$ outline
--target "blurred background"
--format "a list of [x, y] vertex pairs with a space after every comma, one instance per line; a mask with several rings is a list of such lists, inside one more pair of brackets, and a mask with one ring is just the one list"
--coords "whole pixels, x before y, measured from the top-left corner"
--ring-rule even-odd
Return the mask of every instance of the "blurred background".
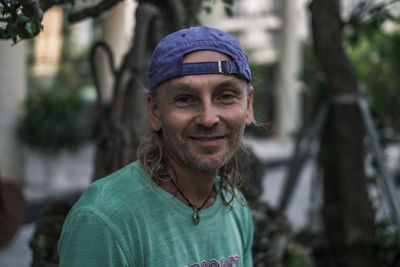
[[145, 110], [145, 93], [150, 56], [157, 42], [168, 33], [195, 24], [216, 27], [237, 37], [248, 54], [251, 63], [256, 125], [247, 128], [244, 139], [248, 152], [242, 155], [242, 171], [247, 183], [247, 195], [252, 208], [255, 225], [255, 241], [253, 247], [255, 266], [363, 266], [400, 266], [400, 202], [399, 198], [400, 166], [400, 59], [400, 0], [185, 0], [90, 0], [32, 1], [0, 0], [0, 266], [58, 266], [57, 242], [63, 221], [69, 209], [88, 185], [136, 159], [135, 150], [140, 140], [149, 130]]

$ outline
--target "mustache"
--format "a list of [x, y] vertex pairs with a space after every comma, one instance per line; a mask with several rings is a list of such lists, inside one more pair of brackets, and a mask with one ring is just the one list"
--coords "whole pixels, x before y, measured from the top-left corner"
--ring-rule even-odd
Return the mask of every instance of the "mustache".
[[225, 127], [222, 127], [218, 125], [215, 125], [211, 127], [207, 127], [200, 125], [196, 125], [190, 128], [189, 128], [185, 134], [185, 135], [190, 136], [196, 136], [200, 135], [209, 136], [225, 136], [230, 134], [231, 132], [230, 130]]

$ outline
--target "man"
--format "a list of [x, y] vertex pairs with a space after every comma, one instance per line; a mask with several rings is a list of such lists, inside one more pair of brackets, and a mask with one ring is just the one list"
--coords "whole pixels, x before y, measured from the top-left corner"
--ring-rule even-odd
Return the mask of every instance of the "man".
[[249, 125], [253, 119], [253, 90], [250, 84], [251, 75], [247, 56], [236, 39], [227, 33], [211, 28], [199, 26], [172, 33], [160, 41], [153, 54], [149, 74], [148, 113], [153, 133], [140, 144], [138, 151], [139, 161], [131, 163], [115, 173], [92, 184], [73, 208], [65, 221], [59, 244], [60, 266], [160, 266], [197, 267], [214, 266], [252, 266], [251, 251], [253, 228], [250, 211], [238, 190], [241, 180], [237, 167], [236, 151], [240, 145], [245, 125]]

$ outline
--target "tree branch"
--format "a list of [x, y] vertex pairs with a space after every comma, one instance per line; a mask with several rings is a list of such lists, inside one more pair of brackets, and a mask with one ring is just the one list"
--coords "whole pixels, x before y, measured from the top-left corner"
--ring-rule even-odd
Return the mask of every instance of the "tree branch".
[[174, 26], [176, 30], [179, 29], [181, 29], [186, 26], [187, 22], [185, 17], [180, 15], [185, 13], [185, 7], [182, 0], [167, 0], [167, 2], [170, 8], [170, 10], [174, 18], [175, 25]]
[[40, 2], [40, 8], [41, 8], [43, 12], [45, 12], [52, 7], [56, 5], [69, 4], [74, 4], [75, 0], [36, 0]]
[[121, 0], [104, 0], [97, 4], [97, 5], [74, 12], [70, 13], [68, 17], [68, 21], [72, 23], [77, 22], [89, 17], [95, 17], [99, 15], [103, 12], [110, 9], [112, 7], [121, 2]]
[[382, 10], [384, 9], [389, 10], [390, 6], [396, 3], [400, 2], [400, 0], [389, 0], [391, 1], [377, 3], [375, 4], [369, 4], [365, 2], [361, 2], [353, 9], [347, 22], [346, 21], [347, 24], [367, 14], [373, 13], [374, 12], [378, 10]]
[[103, 49], [108, 59], [108, 60], [112, 74], [115, 76], [117, 73], [114, 63], [114, 57], [112, 52], [109, 46], [103, 41], [99, 41], [95, 43], [91, 49], [89, 58], [91, 70], [95, 87], [97, 93], [97, 97], [98, 103], [101, 107], [101, 105], [106, 105], [102, 103], [102, 93], [100, 88], [99, 79], [98, 73], [96, 67], [96, 52], [100, 50], [100, 48]]
[[125, 92], [127, 89], [127, 83], [132, 79], [132, 75], [139, 75], [138, 71], [142, 63], [143, 55], [145, 51], [147, 43], [147, 35], [151, 30], [151, 22], [158, 19], [160, 12], [158, 8], [152, 4], [145, 3], [139, 5], [136, 11], [136, 21], [134, 43], [124, 57], [119, 70], [117, 73], [115, 82], [113, 100], [111, 104], [111, 118], [117, 119], [121, 117], [123, 110], [123, 104]]

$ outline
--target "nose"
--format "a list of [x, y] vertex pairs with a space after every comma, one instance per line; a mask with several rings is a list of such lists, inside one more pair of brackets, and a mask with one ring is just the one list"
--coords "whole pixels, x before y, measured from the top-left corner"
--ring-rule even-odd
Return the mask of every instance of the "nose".
[[204, 103], [201, 108], [197, 117], [196, 123], [203, 126], [207, 127], [211, 127], [218, 123], [220, 120], [219, 114], [218, 113], [215, 107], [213, 107], [211, 103]]

